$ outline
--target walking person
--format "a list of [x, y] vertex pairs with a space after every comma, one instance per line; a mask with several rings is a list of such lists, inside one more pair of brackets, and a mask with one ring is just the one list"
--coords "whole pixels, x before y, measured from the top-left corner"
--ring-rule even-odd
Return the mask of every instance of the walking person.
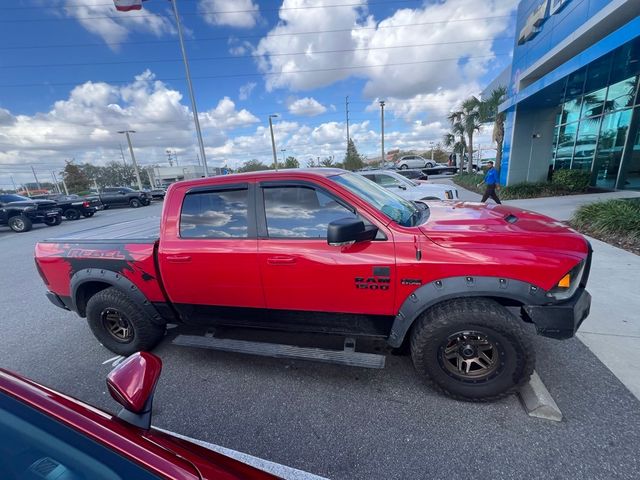
[[494, 162], [490, 161], [489, 160], [488, 165], [489, 168], [483, 181], [476, 186], [480, 187], [484, 183], [486, 186], [485, 191], [483, 196], [481, 202], [487, 202], [488, 198], [492, 198], [497, 204], [502, 204], [497, 194], [496, 190], [499, 189], [498, 177], [498, 173], [494, 166]]

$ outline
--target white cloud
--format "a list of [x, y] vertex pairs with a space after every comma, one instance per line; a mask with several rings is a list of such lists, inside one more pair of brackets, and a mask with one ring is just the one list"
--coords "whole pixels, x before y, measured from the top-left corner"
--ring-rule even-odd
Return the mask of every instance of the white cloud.
[[168, 33], [172, 35], [176, 33], [173, 23], [166, 17], [155, 14], [147, 10], [124, 12], [117, 12], [112, 2], [106, 2], [102, 0], [57, 0], [57, 4], [61, 6], [66, 16], [74, 18], [88, 31], [102, 38], [114, 50], [120, 49], [118, 44], [126, 40], [130, 31], [150, 33], [158, 37]]
[[253, 0], [200, 0], [199, 5], [199, 10], [205, 21], [211, 25], [218, 26], [229, 26], [239, 28], [251, 28], [255, 26], [260, 18], [258, 3], [254, 4]]
[[201, 121], [204, 126], [210, 127], [218, 129], [227, 130], [250, 125], [259, 121], [257, 117], [245, 109], [238, 111], [235, 107], [235, 103], [227, 96], [221, 99], [216, 107], [200, 115]]
[[239, 100], [245, 101], [246, 100], [250, 97], [254, 89], [257, 85], [257, 83], [255, 82], [248, 82], [240, 87], [239, 92]]
[[[261, 40], [256, 48], [259, 70], [265, 73], [266, 89], [287, 88], [295, 91], [312, 89], [328, 85], [352, 76], [366, 79], [364, 94], [369, 97], [388, 97], [407, 98], [436, 91], [443, 88], [455, 89], [462, 85], [477, 81], [486, 71], [495, 56], [491, 40], [501, 34], [509, 24], [507, 16], [517, 7], [517, 0], [450, 0], [446, 2], [428, 2], [423, 7], [399, 9], [391, 16], [378, 21], [371, 15], [367, 15], [366, 0], [354, 1], [354, 5], [331, 8], [298, 8], [311, 5], [310, 0], [284, 0], [279, 16], [281, 21]], [[296, 31], [325, 31], [329, 32], [306, 35], [286, 35]], [[333, 1], [317, 0], [312, 5], [336, 5]], [[341, 51], [333, 53], [320, 53], [335, 50]]]
[[327, 111], [327, 108], [315, 99], [310, 97], [306, 97], [304, 98], [298, 99], [291, 102], [288, 106], [288, 110], [290, 114], [301, 116], [305, 116], [310, 117], [319, 115]]

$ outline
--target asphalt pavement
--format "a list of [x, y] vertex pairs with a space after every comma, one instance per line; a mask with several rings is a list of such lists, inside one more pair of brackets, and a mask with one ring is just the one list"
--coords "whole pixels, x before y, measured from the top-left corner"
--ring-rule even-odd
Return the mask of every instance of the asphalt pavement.
[[[156, 350], [165, 364], [155, 399], [154, 425], [183, 434], [332, 479], [548, 478], [553, 479], [637, 479], [640, 468], [640, 403], [579, 340], [557, 341], [536, 337], [537, 370], [565, 416], [560, 424], [528, 417], [516, 396], [486, 405], [453, 401], [433, 391], [420, 380], [407, 357], [389, 356], [385, 370], [371, 370], [192, 349], [164, 343]], [[0, 226], [0, 365], [110, 411], [117, 410], [106, 389], [105, 377], [117, 358], [97, 342], [83, 320], [50, 304], [33, 262], [33, 246], [40, 239], [127, 220], [160, 215], [160, 204], [149, 207], [103, 211], [94, 217], [53, 227], [37, 226], [30, 232], [18, 235]]]

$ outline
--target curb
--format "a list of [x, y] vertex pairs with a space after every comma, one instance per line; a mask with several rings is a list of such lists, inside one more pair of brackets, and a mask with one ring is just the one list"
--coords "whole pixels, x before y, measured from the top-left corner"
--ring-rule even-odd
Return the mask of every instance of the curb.
[[529, 416], [535, 417], [558, 422], [562, 421], [563, 415], [553, 398], [535, 370], [528, 383], [521, 387], [518, 393], [523, 405]]

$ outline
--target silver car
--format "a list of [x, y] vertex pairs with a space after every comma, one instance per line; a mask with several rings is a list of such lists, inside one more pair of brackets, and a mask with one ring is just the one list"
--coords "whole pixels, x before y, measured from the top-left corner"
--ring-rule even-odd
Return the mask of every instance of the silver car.
[[357, 173], [392, 191], [401, 197], [411, 201], [422, 200], [454, 200], [458, 199], [458, 193], [456, 188], [451, 185], [447, 184], [418, 183], [404, 177], [396, 172], [384, 170], [371, 170], [369, 171], [362, 171]]
[[396, 168], [400, 169], [417, 168], [431, 168], [436, 166], [436, 161], [427, 160], [422, 157], [418, 155], [405, 155], [396, 161], [395, 164]]

